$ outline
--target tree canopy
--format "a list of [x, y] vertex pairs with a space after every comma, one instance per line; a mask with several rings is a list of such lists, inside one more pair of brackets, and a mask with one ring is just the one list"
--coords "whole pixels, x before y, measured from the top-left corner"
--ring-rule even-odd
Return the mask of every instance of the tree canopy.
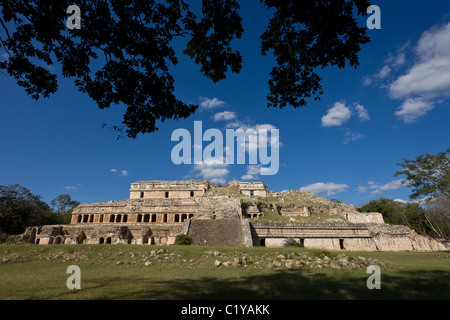
[[438, 198], [443, 198], [450, 199], [450, 148], [444, 152], [433, 155], [427, 153], [422, 155], [417, 156], [414, 160], [403, 159], [403, 162], [399, 163], [399, 166], [403, 167], [403, 170], [396, 172], [395, 176], [406, 175], [406, 184], [414, 189], [410, 197], [412, 199], [417, 199], [426, 197], [431, 200]]
[[[174, 79], [169, 68], [179, 63], [171, 41], [179, 36], [187, 39], [184, 53], [199, 65], [200, 71], [214, 83], [226, 79], [227, 72], [239, 73], [242, 68], [242, 58], [240, 52], [232, 47], [232, 40], [241, 38], [244, 31], [239, 3], [235, 0], [202, 0], [201, 12], [195, 13], [186, 0], [81, 0], [76, 3], [81, 8], [82, 28], [68, 29], [67, 24], [69, 2], [62, 0], [0, 0], [0, 46], [6, 52], [7, 58], [0, 62], [0, 72], [16, 79], [18, 84], [34, 99], [46, 98], [58, 91], [58, 76], [47, 67], [57, 64], [63, 77], [73, 78], [76, 86], [94, 100], [100, 109], [108, 108], [112, 105], [122, 105], [126, 108], [121, 125], [113, 127], [133, 139], [140, 133], [153, 132], [158, 129], [157, 121], [186, 118], [193, 114], [199, 106], [180, 101], [174, 94]], [[290, 105], [295, 108], [306, 106], [308, 98], [319, 99], [323, 92], [316, 69], [331, 66], [344, 68], [347, 64], [355, 68], [359, 63], [358, 56], [361, 45], [369, 42], [365, 26], [358, 27], [355, 16], [365, 14], [370, 3], [366, 0], [287, 0], [283, 1], [261, 0], [262, 5], [274, 12], [266, 30], [261, 36], [261, 52], [257, 54], [273, 53], [276, 63], [269, 75], [267, 105], [271, 107], [280, 108]]]
[[17, 184], [14, 185], [8, 185], [0, 186], [0, 233], [13, 234], [18, 234], [23, 233], [26, 227], [33, 226], [39, 226], [49, 224], [70, 224], [71, 210], [80, 203], [72, 200], [70, 195], [64, 194], [57, 197], [51, 203], [57, 210], [53, 210], [46, 202], [42, 201], [40, 196], [34, 194], [28, 189]]
[[371, 201], [358, 208], [358, 212], [378, 212], [382, 214], [385, 223], [396, 225], [406, 225], [420, 234], [429, 236], [450, 237], [450, 224], [441, 207], [444, 207], [439, 204], [440, 207], [426, 207], [414, 202], [409, 202], [405, 203], [394, 200], [381, 197], [379, 199]]

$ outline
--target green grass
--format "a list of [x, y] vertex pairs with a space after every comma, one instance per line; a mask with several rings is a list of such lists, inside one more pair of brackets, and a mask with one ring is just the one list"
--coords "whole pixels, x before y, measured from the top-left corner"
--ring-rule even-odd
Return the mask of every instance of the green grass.
[[[368, 275], [365, 268], [349, 270], [338, 270], [327, 268], [319, 270], [302, 267], [291, 268], [281, 267], [276, 269], [267, 267], [267, 262], [276, 259], [281, 254], [293, 259], [305, 257], [335, 257], [343, 253], [299, 248], [254, 248], [175, 246], [91, 245], [62, 246], [58, 245], [38, 246], [34, 245], [0, 245], [0, 280], [0, 299], [191, 299], [372, 299], [450, 299], [450, 252], [432, 253], [345, 252], [346, 256], [378, 259], [385, 264], [381, 268], [381, 290], [370, 290], [365, 286]], [[81, 270], [81, 290], [69, 290], [66, 286], [67, 279], [70, 275], [65, 272], [69, 265], [78, 265]], [[234, 267], [213, 267], [214, 260], [225, 261], [235, 257], [247, 258], [248, 265]], [[164, 253], [151, 255], [151, 250], [165, 249]], [[214, 250], [220, 251], [221, 256], [214, 256]], [[146, 261], [151, 262], [151, 266], [145, 266]]]

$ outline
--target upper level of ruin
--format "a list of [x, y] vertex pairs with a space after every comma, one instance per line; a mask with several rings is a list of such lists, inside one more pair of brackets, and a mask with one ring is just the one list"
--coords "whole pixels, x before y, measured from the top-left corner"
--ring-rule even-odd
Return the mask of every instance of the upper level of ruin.
[[268, 189], [267, 191], [267, 186], [262, 182], [248, 182], [236, 181], [232, 181], [228, 184], [230, 185], [234, 185], [238, 186], [240, 193], [244, 195], [250, 196], [267, 197]]
[[183, 199], [201, 196], [211, 189], [215, 187], [213, 184], [206, 180], [188, 180], [184, 181], [140, 181], [131, 184], [130, 193], [130, 200], [141, 199]]
[[[145, 199], [187, 199], [202, 196], [210, 190], [216, 187], [210, 182], [206, 180], [187, 180], [183, 181], [141, 181], [132, 183], [130, 190], [130, 200]], [[266, 197], [268, 192], [266, 185], [262, 182], [250, 182], [232, 181], [228, 185], [237, 186], [241, 194], [251, 196]]]

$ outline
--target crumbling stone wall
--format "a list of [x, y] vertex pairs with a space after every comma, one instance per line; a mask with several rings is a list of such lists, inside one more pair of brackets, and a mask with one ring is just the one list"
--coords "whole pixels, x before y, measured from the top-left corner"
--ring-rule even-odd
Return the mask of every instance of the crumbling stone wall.
[[256, 223], [252, 225], [252, 231], [253, 243], [257, 245], [263, 242], [266, 247], [282, 247], [287, 238], [292, 238], [305, 247], [332, 250], [363, 251], [425, 251], [446, 251], [450, 250], [450, 244], [444, 240], [419, 235], [415, 232], [406, 226], [391, 225], [376, 223], [378, 224], [349, 224], [345, 225], [311, 224], [290, 224], [270, 223], [260, 224]]
[[450, 245], [443, 239], [428, 237], [419, 235], [413, 230], [406, 226], [398, 225], [379, 224], [375, 225], [370, 225], [369, 229], [376, 245], [378, 250], [383, 251], [418, 251], [422, 252], [433, 251], [445, 251], [450, 250]]
[[384, 224], [384, 220], [382, 214], [380, 213], [374, 212], [368, 213], [352, 212], [348, 212], [342, 214], [347, 220], [353, 223], [366, 223], [373, 224], [371, 223], [380, 224]]
[[200, 219], [241, 219], [242, 213], [241, 203], [239, 199], [231, 198], [227, 196], [221, 197], [204, 197], [196, 199], [197, 207], [197, 211], [195, 216], [194, 216], [193, 220]]

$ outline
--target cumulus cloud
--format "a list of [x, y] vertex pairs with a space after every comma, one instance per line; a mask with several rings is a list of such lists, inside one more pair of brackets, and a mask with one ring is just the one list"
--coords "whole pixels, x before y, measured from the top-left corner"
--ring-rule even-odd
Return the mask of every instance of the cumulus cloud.
[[398, 49], [395, 54], [390, 53], [385, 60], [385, 65], [374, 74], [372, 75], [367, 75], [363, 77], [363, 85], [368, 86], [374, 84], [378, 84], [390, 76], [401, 67], [406, 63], [406, 56], [405, 51], [410, 45], [409, 41]]
[[236, 113], [231, 111], [226, 111], [217, 113], [213, 116], [213, 120], [216, 121], [228, 121], [232, 120], [236, 118]]
[[346, 144], [350, 143], [350, 142], [358, 140], [364, 136], [360, 133], [354, 132], [349, 131], [351, 130], [347, 130], [344, 135], [343, 143]]
[[418, 61], [405, 73], [393, 81], [389, 86], [389, 93], [392, 98], [404, 100], [403, 104], [397, 110], [395, 115], [406, 123], [415, 122], [419, 118], [427, 114], [434, 106], [433, 100], [437, 98], [450, 98], [450, 23], [437, 27], [424, 32], [418, 42], [414, 51]]
[[257, 180], [259, 177], [261, 170], [261, 165], [250, 165], [247, 167], [247, 171], [246, 174], [241, 177], [241, 180]]
[[116, 173], [120, 172], [120, 174], [118, 175], [122, 176], [126, 176], [128, 175], [128, 171], [126, 170], [119, 170], [112, 168], [114, 169], [110, 169], [110, 172]]
[[408, 99], [396, 110], [395, 115], [406, 123], [410, 123], [417, 122], [417, 119], [427, 114], [431, 110], [433, 109], [433, 102], [427, 101], [422, 98], [411, 98], [413, 99]]
[[404, 180], [402, 179], [396, 179], [398, 180], [393, 180], [390, 182], [383, 184], [376, 183], [371, 181], [368, 182], [369, 186], [368, 188], [370, 189], [372, 194], [381, 194], [384, 192], [382, 191], [396, 190], [404, 186]]
[[325, 127], [336, 126], [340, 126], [346, 122], [351, 118], [352, 113], [349, 107], [347, 107], [344, 103], [338, 102], [336, 102], [333, 107], [328, 110], [326, 115], [322, 117], [322, 125]]
[[211, 99], [206, 97], [201, 97], [199, 98], [200, 102], [200, 105], [199, 103], [200, 109], [207, 110], [209, 110], [219, 108], [225, 106], [226, 104], [224, 101], [220, 100], [217, 98], [216, 97]]
[[[271, 136], [271, 130], [277, 129], [277, 127], [271, 124], [258, 124], [254, 125], [240, 121], [241, 120], [238, 120], [228, 123], [226, 127], [232, 129], [237, 130], [242, 129], [247, 135], [248, 139], [245, 139], [244, 145], [240, 145], [240, 147], [245, 147], [246, 152], [256, 152], [260, 146], [265, 146], [272, 149], [276, 148], [279, 149], [282, 145], [279, 139], [279, 136]], [[267, 135], [259, 134], [261, 130], [266, 130]]]
[[305, 191], [311, 192], [317, 194], [325, 194], [329, 196], [346, 191], [349, 187], [348, 185], [344, 184], [337, 184], [332, 182], [326, 183], [321, 182], [313, 184], [300, 188], [300, 190]]
[[390, 66], [386, 65], [375, 75], [375, 78], [379, 79], [383, 79], [387, 77], [391, 72], [392, 70]]
[[358, 115], [358, 117], [360, 121], [369, 121], [370, 119], [370, 118], [369, 114], [367, 110], [363, 105], [357, 104], [355, 106], [356, 111]]
[[358, 186], [355, 190], [356, 191], [359, 193], [366, 193], [367, 191], [367, 187], [362, 186]]
[[193, 171], [196, 176], [211, 181], [212, 183], [216, 183], [225, 184], [226, 180], [226, 176], [230, 173], [228, 166], [222, 159], [204, 159], [201, 164], [195, 164]]
[[367, 110], [362, 104], [355, 103], [353, 107], [349, 106], [342, 102], [336, 102], [332, 108], [328, 109], [327, 114], [322, 117], [322, 125], [325, 127], [340, 126], [349, 121], [355, 111], [360, 121], [366, 121], [370, 120], [369, 112]]
[[[354, 103], [353, 106], [348, 106], [342, 102], [336, 102], [332, 108], [328, 109], [327, 114], [322, 117], [322, 126], [327, 127], [337, 126], [341, 126], [345, 123], [349, 121], [353, 114], [356, 114], [361, 122], [370, 120], [370, 115], [366, 108], [362, 105], [358, 103]], [[353, 141], [355, 141], [363, 137], [364, 135], [360, 133], [354, 132], [350, 132], [352, 130], [346, 129], [344, 134], [343, 143], [347, 144]]]

